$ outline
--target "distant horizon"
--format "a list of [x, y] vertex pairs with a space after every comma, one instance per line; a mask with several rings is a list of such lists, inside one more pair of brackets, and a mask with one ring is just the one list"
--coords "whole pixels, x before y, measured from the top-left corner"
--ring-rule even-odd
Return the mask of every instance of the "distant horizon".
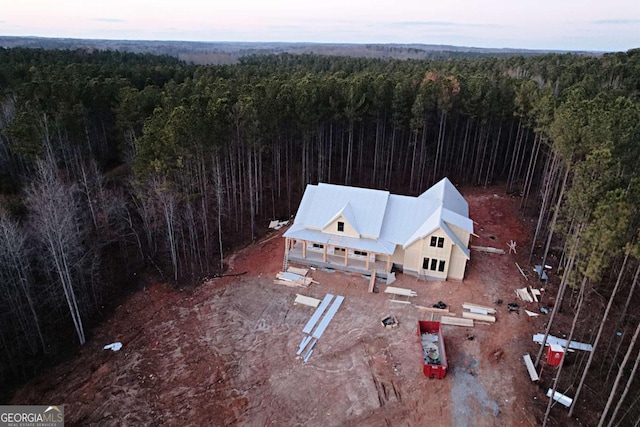
[[635, 0], [564, 2], [545, 0], [529, 3], [514, 2], [510, 0], [487, 0], [483, 2], [468, 0], [451, 0], [446, 3], [427, 3], [417, 0], [396, 0], [388, 5], [362, 0], [328, 0], [309, 4], [291, 0], [260, 1], [256, 0], [236, 0], [224, 3], [183, 0], [178, 3], [168, 0], [111, 0], [107, 6], [78, 0], [54, 3], [43, 0], [21, 0], [4, 5], [0, 23], [0, 33], [7, 36], [104, 40], [209, 42], [214, 43], [296, 43], [339, 44], [414, 44], [477, 47], [484, 49], [507, 49], [549, 51], [614, 52], [627, 51], [640, 46], [640, 7]]
[[640, 48], [640, 46], [634, 47], [620, 51], [594, 50], [577, 49], [573, 50], [561, 49], [527, 48], [523, 48], [507, 46], [497, 47], [446, 44], [442, 43], [404, 42], [329, 42], [307, 41], [294, 41], [272, 40], [267, 41], [259, 40], [192, 40], [182, 39], [178, 40], [160, 39], [138, 39], [124, 38], [120, 39], [96, 37], [61, 37], [29, 35], [19, 36], [0, 34], [0, 38], [51, 40], [90, 41], [146, 43], [185, 43], [208, 44], [226, 44], [249, 45], [271, 44], [282, 45], [307, 45], [329, 46], [333, 45], [362, 46], [370, 45], [391, 46], [401, 46], [405, 47], [418, 46], [440, 47], [445, 48], [450, 47], [458, 50], [499, 51], [530, 52], [569, 53], [588, 53], [599, 54], [621, 52]]

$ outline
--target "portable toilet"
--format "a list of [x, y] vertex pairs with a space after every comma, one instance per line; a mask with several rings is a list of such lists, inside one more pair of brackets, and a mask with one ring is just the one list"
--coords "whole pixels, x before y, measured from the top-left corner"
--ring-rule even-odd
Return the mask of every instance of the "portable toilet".
[[556, 368], [560, 363], [564, 354], [564, 350], [562, 346], [557, 344], [550, 344], [548, 348], [546, 359], [547, 364]]

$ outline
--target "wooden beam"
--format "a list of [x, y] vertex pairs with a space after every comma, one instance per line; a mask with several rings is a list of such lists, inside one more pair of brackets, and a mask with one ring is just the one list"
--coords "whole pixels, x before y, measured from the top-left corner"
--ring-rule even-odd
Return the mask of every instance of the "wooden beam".
[[327, 244], [324, 244], [323, 247], [323, 262], [326, 263], [327, 261]]
[[440, 320], [441, 323], [447, 325], [459, 326], [466, 327], [473, 327], [475, 322], [471, 319], [467, 319], [451, 317], [443, 316]]
[[494, 314], [496, 313], [496, 310], [490, 307], [480, 305], [466, 302], [462, 304], [462, 307], [469, 310], [473, 307], [485, 310], [487, 313]]
[[410, 289], [402, 288], [397, 287], [387, 286], [384, 292], [387, 293], [404, 296], [410, 297], [417, 296], [416, 292]]
[[307, 242], [304, 240], [302, 240], [302, 255], [303, 259], [306, 259], [306, 250]]
[[532, 381], [538, 381], [539, 377], [535, 368], [532, 361], [531, 357], [528, 353], [523, 356], [523, 357], [527, 370]]
[[317, 308], [321, 301], [318, 299], [313, 298], [298, 294], [295, 295], [297, 295], [294, 302], [312, 307]]
[[349, 252], [348, 248], [345, 247], [344, 250], [345, 251], [344, 264], [346, 266], [348, 266], [348, 252]]
[[451, 313], [448, 309], [441, 309], [433, 307], [428, 307], [417, 305], [415, 305], [415, 307], [422, 311], [449, 316], [456, 316], [456, 314], [455, 313]]
[[374, 291], [375, 282], [376, 278], [376, 270], [375, 268], [372, 272], [369, 285], [368, 292], [371, 293]]
[[477, 246], [471, 245], [471, 249], [476, 251], [490, 253], [501, 254], [505, 254], [506, 252], [502, 249], [501, 249], [490, 247]]
[[369, 270], [370, 266], [370, 257], [368, 252], [366, 258], [366, 262], [365, 269], [368, 270]]
[[462, 315], [464, 318], [476, 320], [486, 322], [494, 323], [496, 320], [495, 316], [485, 315], [473, 313], [465, 312], [463, 312]]
[[391, 255], [387, 255], [386, 271], [389, 272], [391, 268]]

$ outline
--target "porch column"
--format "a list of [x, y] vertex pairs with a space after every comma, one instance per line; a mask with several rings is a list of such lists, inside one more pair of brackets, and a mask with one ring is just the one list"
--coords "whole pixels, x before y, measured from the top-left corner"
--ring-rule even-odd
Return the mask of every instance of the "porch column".
[[365, 269], [368, 270], [369, 270], [370, 266], [370, 255], [371, 254], [367, 253], [366, 260], [366, 265]]
[[344, 250], [345, 248], [345, 252], [344, 265], [347, 266], [348, 266], [348, 248], [345, 247]]
[[386, 268], [387, 272], [389, 272], [391, 267], [391, 255], [387, 255], [387, 259]]
[[323, 247], [323, 262], [326, 263], [327, 261], [327, 244], [324, 244]]
[[307, 242], [304, 240], [302, 240], [302, 253], [303, 259], [306, 259], [306, 252]]
[[287, 254], [290, 248], [289, 246], [290, 246], [289, 238], [285, 238], [285, 255]]

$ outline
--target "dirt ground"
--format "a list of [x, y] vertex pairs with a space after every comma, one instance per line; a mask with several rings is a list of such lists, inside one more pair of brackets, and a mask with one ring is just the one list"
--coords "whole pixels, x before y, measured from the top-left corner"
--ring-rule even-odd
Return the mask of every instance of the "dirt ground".
[[[378, 293], [368, 294], [368, 278], [339, 272], [313, 271], [309, 273], [318, 283], [304, 289], [273, 284], [273, 278], [281, 270], [284, 245], [280, 230], [234, 255], [229, 261], [230, 272], [247, 274], [214, 279], [193, 289], [176, 290], [162, 284], [153, 284], [131, 296], [94, 334], [75, 359], [59, 365], [15, 393], [12, 404], [65, 404], [67, 425], [318, 426], [539, 426], [546, 407], [544, 393], [552, 381], [553, 371], [544, 372], [539, 385], [530, 381], [521, 357], [529, 351], [534, 358], [539, 347], [530, 338], [543, 329], [546, 316], [529, 317], [523, 312], [509, 313], [505, 304], [516, 301], [513, 289], [536, 283], [527, 260], [533, 219], [523, 219], [518, 210], [520, 199], [505, 195], [504, 187], [460, 189], [469, 202], [477, 235], [471, 244], [506, 249], [510, 240], [517, 241], [517, 254], [498, 255], [473, 251], [464, 282], [425, 281], [399, 274], [395, 285], [417, 291], [411, 306], [391, 302], [382, 282], [377, 282]], [[423, 377], [421, 347], [416, 333], [417, 319], [431, 319], [431, 315], [420, 311], [413, 304], [428, 306], [442, 300], [460, 317], [463, 301], [497, 308], [497, 322], [468, 328], [443, 325], [450, 371], [442, 381]], [[315, 309], [293, 303], [296, 292], [321, 299], [329, 292], [346, 298], [306, 364], [295, 355], [303, 335], [301, 330]], [[552, 425], [580, 425], [579, 420], [566, 420], [566, 409], [557, 404]], [[396, 329], [383, 329], [379, 320], [394, 314], [401, 324]], [[101, 349], [115, 340], [124, 344], [118, 353]], [[533, 281], [527, 282], [513, 263], [520, 263]], [[542, 302], [550, 300], [553, 291], [549, 285]], [[528, 303], [528, 310], [539, 311], [536, 303]]]

